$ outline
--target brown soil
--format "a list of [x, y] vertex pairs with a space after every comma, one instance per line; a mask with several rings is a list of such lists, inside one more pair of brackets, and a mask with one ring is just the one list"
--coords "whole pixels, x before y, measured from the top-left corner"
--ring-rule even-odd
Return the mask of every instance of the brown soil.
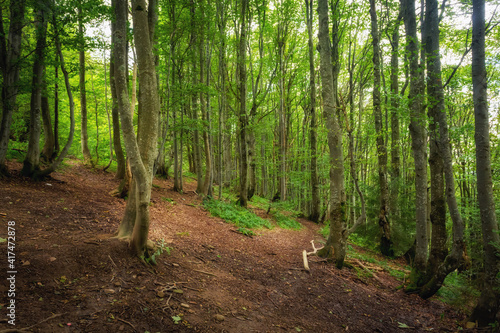
[[[7, 238], [7, 221], [15, 221], [16, 239], [16, 308], [15, 329], [30, 327], [33, 332], [361, 332], [382, 332], [411, 331], [456, 331], [464, 316], [437, 300], [425, 301], [396, 289], [401, 283], [383, 270], [375, 270], [377, 278], [365, 277], [353, 269], [336, 270], [331, 263], [322, 262], [315, 258], [310, 259], [311, 273], [303, 271], [302, 249], [311, 250], [310, 240], [322, 240], [316, 224], [301, 219], [304, 228], [298, 232], [278, 228], [257, 231], [258, 235], [252, 238], [236, 233], [234, 226], [212, 216], [201, 207], [201, 201], [194, 192], [195, 185], [187, 183], [185, 194], [173, 193], [171, 180], [156, 180], [152, 201], [150, 238], [156, 241], [164, 240], [172, 253], [159, 256], [157, 267], [146, 266], [130, 254], [127, 243], [111, 238], [117, 228], [125, 206], [125, 201], [108, 194], [119, 185], [112, 174], [87, 169], [74, 160], [72, 166], [52, 175], [53, 179], [35, 183], [19, 176], [20, 164], [9, 163], [14, 177], [0, 181], [0, 237]], [[8, 269], [6, 243], [0, 243], [0, 295], [0, 331], [15, 328], [7, 324], [8, 286], [5, 282]]]

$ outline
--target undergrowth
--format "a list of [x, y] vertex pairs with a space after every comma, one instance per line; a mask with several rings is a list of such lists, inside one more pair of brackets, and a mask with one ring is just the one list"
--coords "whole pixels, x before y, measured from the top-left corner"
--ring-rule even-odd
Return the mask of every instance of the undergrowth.
[[444, 281], [443, 285], [437, 293], [438, 298], [443, 302], [467, 312], [471, 310], [475, 305], [481, 293], [470, 283], [465, 274], [461, 274], [456, 271], [448, 275]]
[[291, 218], [279, 212], [274, 212], [273, 216], [277, 223], [280, 228], [287, 229], [298, 230], [302, 228], [302, 225], [294, 219]]
[[241, 228], [256, 229], [262, 228], [264, 227], [270, 229], [273, 227], [269, 221], [259, 217], [252, 212], [242, 207], [240, 207], [234, 204], [224, 202], [217, 200], [205, 200], [203, 206], [214, 216], [219, 217], [223, 219], [228, 222], [230, 222]]

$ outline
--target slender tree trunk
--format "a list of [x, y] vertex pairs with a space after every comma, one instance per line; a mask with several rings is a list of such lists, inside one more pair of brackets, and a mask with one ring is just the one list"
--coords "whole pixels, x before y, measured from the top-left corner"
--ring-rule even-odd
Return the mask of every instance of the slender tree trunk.
[[312, 0], [305, 0], [306, 10], [306, 15], [308, 35], [309, 68], [310, 94], [310, 143], [311, 159], [310, 163], [311, 183], [311, 211], [309, 217], [310, 221], [319, 222], [320, 212], [320, 204], [319, 185], [317, 161], [317, 130], [316, 107], [316, 89], [315, 76], [314, 51], [312, 27], [313, 21], [313, 11]]
[[41, 99], [41, 107], [43, 126], [45, 140], [44, 142], [44, 146], [42, 150], [42, 155], [46, 161], [51, 162], [54, 156], [54, 151], [55, 143], [54, 134], [52, 126], [52, 122], [50, 113], [48, 97], [46, 95], [46, 91], [43, 91]]
[[380, 207], [378, 221], [381, 231], [380, 249], [382, 254], [388, 256], [394, 256], [391, 237], [390, 226], [388, 218], [389, 199], [389, 195], [387, 179], [387, 147], [384, 141], [384, 132], [382, 120], [380, 85], [380, 58], [379, 35], [376, 9], [375, 4], [375, 0], [370, 0], [371, 31], [372, 37], [373, 54], [374, 76], [373, 101], [373, 110], [376, 134], [376, 141], [378, 161], [378, 171], [380, 191]]
[[56, 52], [55, 67], [55, 72], [54, 95], [54, 153], [56, 154], [58, 153], [60, 149], [59, 138], [59, 97], [58, 86], [59, 74], [58, 67], [59, 69], [58, 59], [58, 55]]
[[500, 294], [498, 287], [500, 283], [498, 275], [500, 268], [499, 249], [500, 239], [498, 231], [498, 223], [496, 218], [492, 179], [491, 159], [490, 154], [489, 120], [487, 90], [487, 76], [485, 64], [485, 0], [473, 0], [472, 72], [475, 125], [476, 159], [477, 185], [478, 200], [482, 225], [484, 256], [484, 277], [482, 293], [472, 314], [470, 320], [478, 323], [482, 327], [499, 320]]
[[36, 24], [35, 22], [37, 41], [32, 76], [32, 86], [30, 108], [30, 125], [28, 149], [23, 165], [22, 174], [28, 177], [32, 177], [40, 170], [40, 145], [41, 123], [42, 93], [44, 81], [45, 67], [45, 54], [46, 40], [47, 24], [46, 13], [48, 9], [43, 2], [37, 4]]
[[107, 117], [108, 127], [109, 141], [109, 145], [110, 155], [108, 165], [103, 168], [103, 171], [105, 171], [110, 167], [113, 160], [113, 138], [112, 133], [111, 118], [108, 106], [108, 92], [107, 71], [106, 56], [105, 52], [103, 57], [104, 65], [104, 74], [105, 96], [105, 108]]
[[240, 4], [240, 32], [238, 50], [238, 77], [239, 99], [240, 148], [241, 159], [240, 168], [240, 183], [239, 204], [244, 207], [247, 207], [248, 195], [248, 171], [247, 136], [247, 128], [248, 122], [246, 108], [247, 86], [246, 58], [247, 40], [247, 27], [246, 20], [248, 8], [248, 0], [242, 0]]
[[345, 241], [343, 235], [346, 220], [345, 211], [346, 201], [345, 197], [344, 180], [343, 150], [342, 145], [342, 132], [338, 121], [336, 107], [336, 94], [334, 94], [334, 80], [333, 73], [331, 44], [329, 34], [328, 0], [318, 0], [319, 31], [320, 71], [322, 85], [323, 111], [328, 132], [327, 134], [329, 150], [330, 172], [330, 233], [326, 245], [318, 254], [323, 257], [334, 256], [337, 268], [342, 268], [345, 256]]
[[[429, 151], [430, 190], [430, 220], [432, 228], [431, 247], [426, 270], [426, 276], [423, 282], [426, 283], [435, 275], [439, 267], [444, 261], [448, 253], [447, 242], [446, 217], [446, 203], [444, 190], [445, 188], [443, 154], [440, 148], [439, 119], [439, 114], [445, 112], [442, 85], [438, 84], [441, 79], [441, 69], [436, 66], [439, 55], [434, 53], [439, 52], [437, 41], [432, 34], [439, 34], [436, 23], [430, 22], [437, 18], [437, 2], [427, 8], [424, 30], [426, 34], [425, 39], [428, 79], [427, 89], [428, 97], [429, 133], [429, 143], [430, 147]], [[429, 10], [436, 11], [429, 16]]]
[[390, 104], [391, 124], [391, 173], [393, 185], [392, 184], [391, 203], [390, 211], [393, 217], [399, 217], [399, 207], [398, 203], [399, 191], [401, 184], [400, 174], [401, 162], [400, 154], [401, 146], [400, 137], [399, 110], [399, 39], [400, 41], [399, 29], [401, 21], [401, 11], [395, 23], [394, 30], [392, 36], [391, 45], [392, 49], [391, 56], [391, 72], [390, 76], [391, 80], [391, 84], [390, 88], [391, 92]]
[[86, 85], [85, 72], [85, 47], [84, 36], [83, 17], [81, 5], [78, 5], [78, 16], [79, 36], [80, 40], [79, 61], [79, 74], [80, 82], [79, 80], [80, 93], [81, 115], [81, 146], [82, 152], [84, 159], [84, 163], [93, 165], [93, 163], [88, 144], [88, 124], [87, 107], [86, 90], [85, 83]]
[[[124, 179], [126, 174], [126, 162], [123, 151], [121, 142], [120, 119], [118, 105], [118, 97], [116, 92], [115, 75], [115, 48], [112, 48], [110, 52], [110, 66], [109, 71], [110, 87], [112, 99], [112, 107], [111, 111], [113, 127], [113, 145], [116, 156], [117, 164], [117, 168], [115, 176], [116, 179]], [[113, 19], [111, 22], [112, 36], [111, 34], [112, 45], [116, 44], [115, 43], [116, 35], [115, 31], [116, 29], [116, 24]], [[112, 0], [112, 7], [116, 6], [115, 5], [115, 0]]]
[[69, 80], [69, 76], [68, 72], [65, 67], [65, 64], [60, 42], [58, 29], [57, 18], [56, 14], [53, 12], [52, 24], [55, 32], [54, 35], [56, 49], [59, 57], [59, 61], [64, 78], [65, 82], [66, 92], [67, 90], [70, 112], [70, 126], [68, 139], [64, 147], [57, 158], [52, 163], [50, 166], [43, 170], [37, 170], [32, 176], [33, 179], [41, 179], [47, 176], [56, 170], [62, 162], [66, 156], [73, 142], [74, 134], [75, 123], [74, 108], [74, 101]]
[[[13, 113], [16, 108], [16, 102], [19, 85], [19, 77], [21, 49], [22, 31], [25, 12], [25, 0], [10, 0], [10, 26], [8, 36], [8, 42], [9, 48], [2, 47], [2, 55], [0, 60], [3, 77], [2, 88], [2, 117], [0, 127], [0, 177], [8, 174], [8, 170], [5, 163], [9, 140]], [[5, 38], [5, 34], [0, 34], [0, 41], [3, 46], [7, 45]], [[3, 32], [3, 20], [0, 24]]]
[[412, 140], [412, 150], [414, 158], [415, 168], [415, 189], [416, 197], [415, 201], [416, 211], [416, 252], [412, 275], [412, 282], [418, 285], [418, 281], [425, 272], [428, 251], [427, 226], [427, 172], [425, 126], [425, 116], [422, 98], [424, 90], [423, 70], [419, 64], [419, 44], [417, 35], [417, 31], [415, 11], [415, 0], [401, 0], [401, 11], [402, 9], [407, 39], [407, 48], [410, 76], [410, 89], [408, 97], [410, 105], [410, 133]]
[[442, 264], [438, 268], [436, 272], [429, 282], [424, 286], [420, 292], [420, 296], [425, 299], [429, 298], [439, 290], [447, 275], [455, 270], [464, 262], [465, 257], [464, 224], [458, 206], [455, 194], [455, 183], [453, 169], [453, 164], [448, 129], [444, 99], [444, 94], [441, 76], [441, 69], [439, 49], [439, 29], [438, 6], [437, 0], [426, 0], [426, 19], [424, 31], [426, 32], [426, 47], [428, 63], [429, 81], [428, 85], [429, 97], [432, 107], [436, 107], [436, 113], [439, 129], [439, 146], [443, 159], [443, 163], [446, 187], [446, 199], [453, 225], [453, 233], [452, 248], [450, 253]]

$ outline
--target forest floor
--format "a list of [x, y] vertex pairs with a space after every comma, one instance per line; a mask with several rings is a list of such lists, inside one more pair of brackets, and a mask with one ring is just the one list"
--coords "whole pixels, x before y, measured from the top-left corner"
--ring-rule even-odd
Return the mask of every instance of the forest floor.
[[[201, 201], [194, 191], [195, 181], [185, 184], [185, 194], [174, 192], [171, 180], [155, 179], [152, 197], [150, 238], [170, 248], [170, 252], [157, 257], [158, 266], [147, 266], [131, 255], [127, 244], [112, 237], [118, 226], [125, 207], [125, 201], [109, 195], [118, 185], [112, 174], [84, 167], [73, 159], [63, 170], [53, 174], [52, 179], [35, 183], [19, 175], [21, 164], [13, 162], [8, 164], [13, 174], [12, 178], [0, 180], [0, 237], [7, 238], [7, 221], [15, 221], [15, 270], [15, 327], [8, 324], [7, 250], [6, 242], [0, 243], [0, 333], [12, 328], [35, 332], [333, 332], [458, 331], [465, 318], [463, 314], [436, 299], [424, 301], [416, 295], [407, 295], [397, 287], [403, 284], [383, 269], [367, 262], [360, 264], [376, 275], [371, 277], [361, 274], [354, 268], [336, 269], [333, 264], [310, 258], [310, 273], [303, 270], [302, 250], [312, 251], [310, 240], [321, 241], [319, 226], [306, 220], [300, 220], [304, 227], [297, 231], [278, 228], [256, 230], [257, 236], [250, 237], [234, 232], [236, 227], [210, 215], [201, 205]], [[402, 261], [393, 261], [392, 266], [402, 265]], [[258, 211], [259, 216], [266, 216], [266, 211]]]

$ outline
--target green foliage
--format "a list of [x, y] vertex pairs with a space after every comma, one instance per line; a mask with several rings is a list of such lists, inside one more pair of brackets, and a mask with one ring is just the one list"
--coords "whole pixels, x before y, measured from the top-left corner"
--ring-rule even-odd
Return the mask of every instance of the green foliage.
[[205, 200], [203, 206], [213, 215], [221, 218], [228, 222], [234, 223], [236, 226], [246, 228], [252, 228], [256, 229], [264, 227], [270, 229], [273, 227], [269, 221], [259, 217], [252, 212], [235, 204], [227, 203], [217, 200], [211, 200]]
[[273, 216], [277, 223], [280, 228], [287, 229], [298, 230], [302, 228], [301, 224], [295, 220], [279, 212], [277, 212], [273, 214]]
[[167, 245], [164, 239], [162, 238], [161, 240], [157, 241], [156, 246], [156, 250], [150, 257], [146, 258], [143, 256], [141, 256], [141, 259], [145, 261], [145, 262], [149, 264], [156, 265], [157, 263], [156, 258], [158, 257], [165, 252], [169, 255], [170, 255], [172, 248], [167, 246]]
[[465, 311], [470, 311], [474, 307], [477, 300], [480, 295], [480, 291], [473, 286], [465, 273], [459, 273], [456, 271], [447, 276], [443, 284], [443, 285], [437, 293], [437, 296], [444, 302]]
[[241, 227], [236, 230], [237, 232], [246, 236], [252, 237], [250, 236], [255, 236], [256, 234], [255, 232], [251, 230], [246, 228]]

